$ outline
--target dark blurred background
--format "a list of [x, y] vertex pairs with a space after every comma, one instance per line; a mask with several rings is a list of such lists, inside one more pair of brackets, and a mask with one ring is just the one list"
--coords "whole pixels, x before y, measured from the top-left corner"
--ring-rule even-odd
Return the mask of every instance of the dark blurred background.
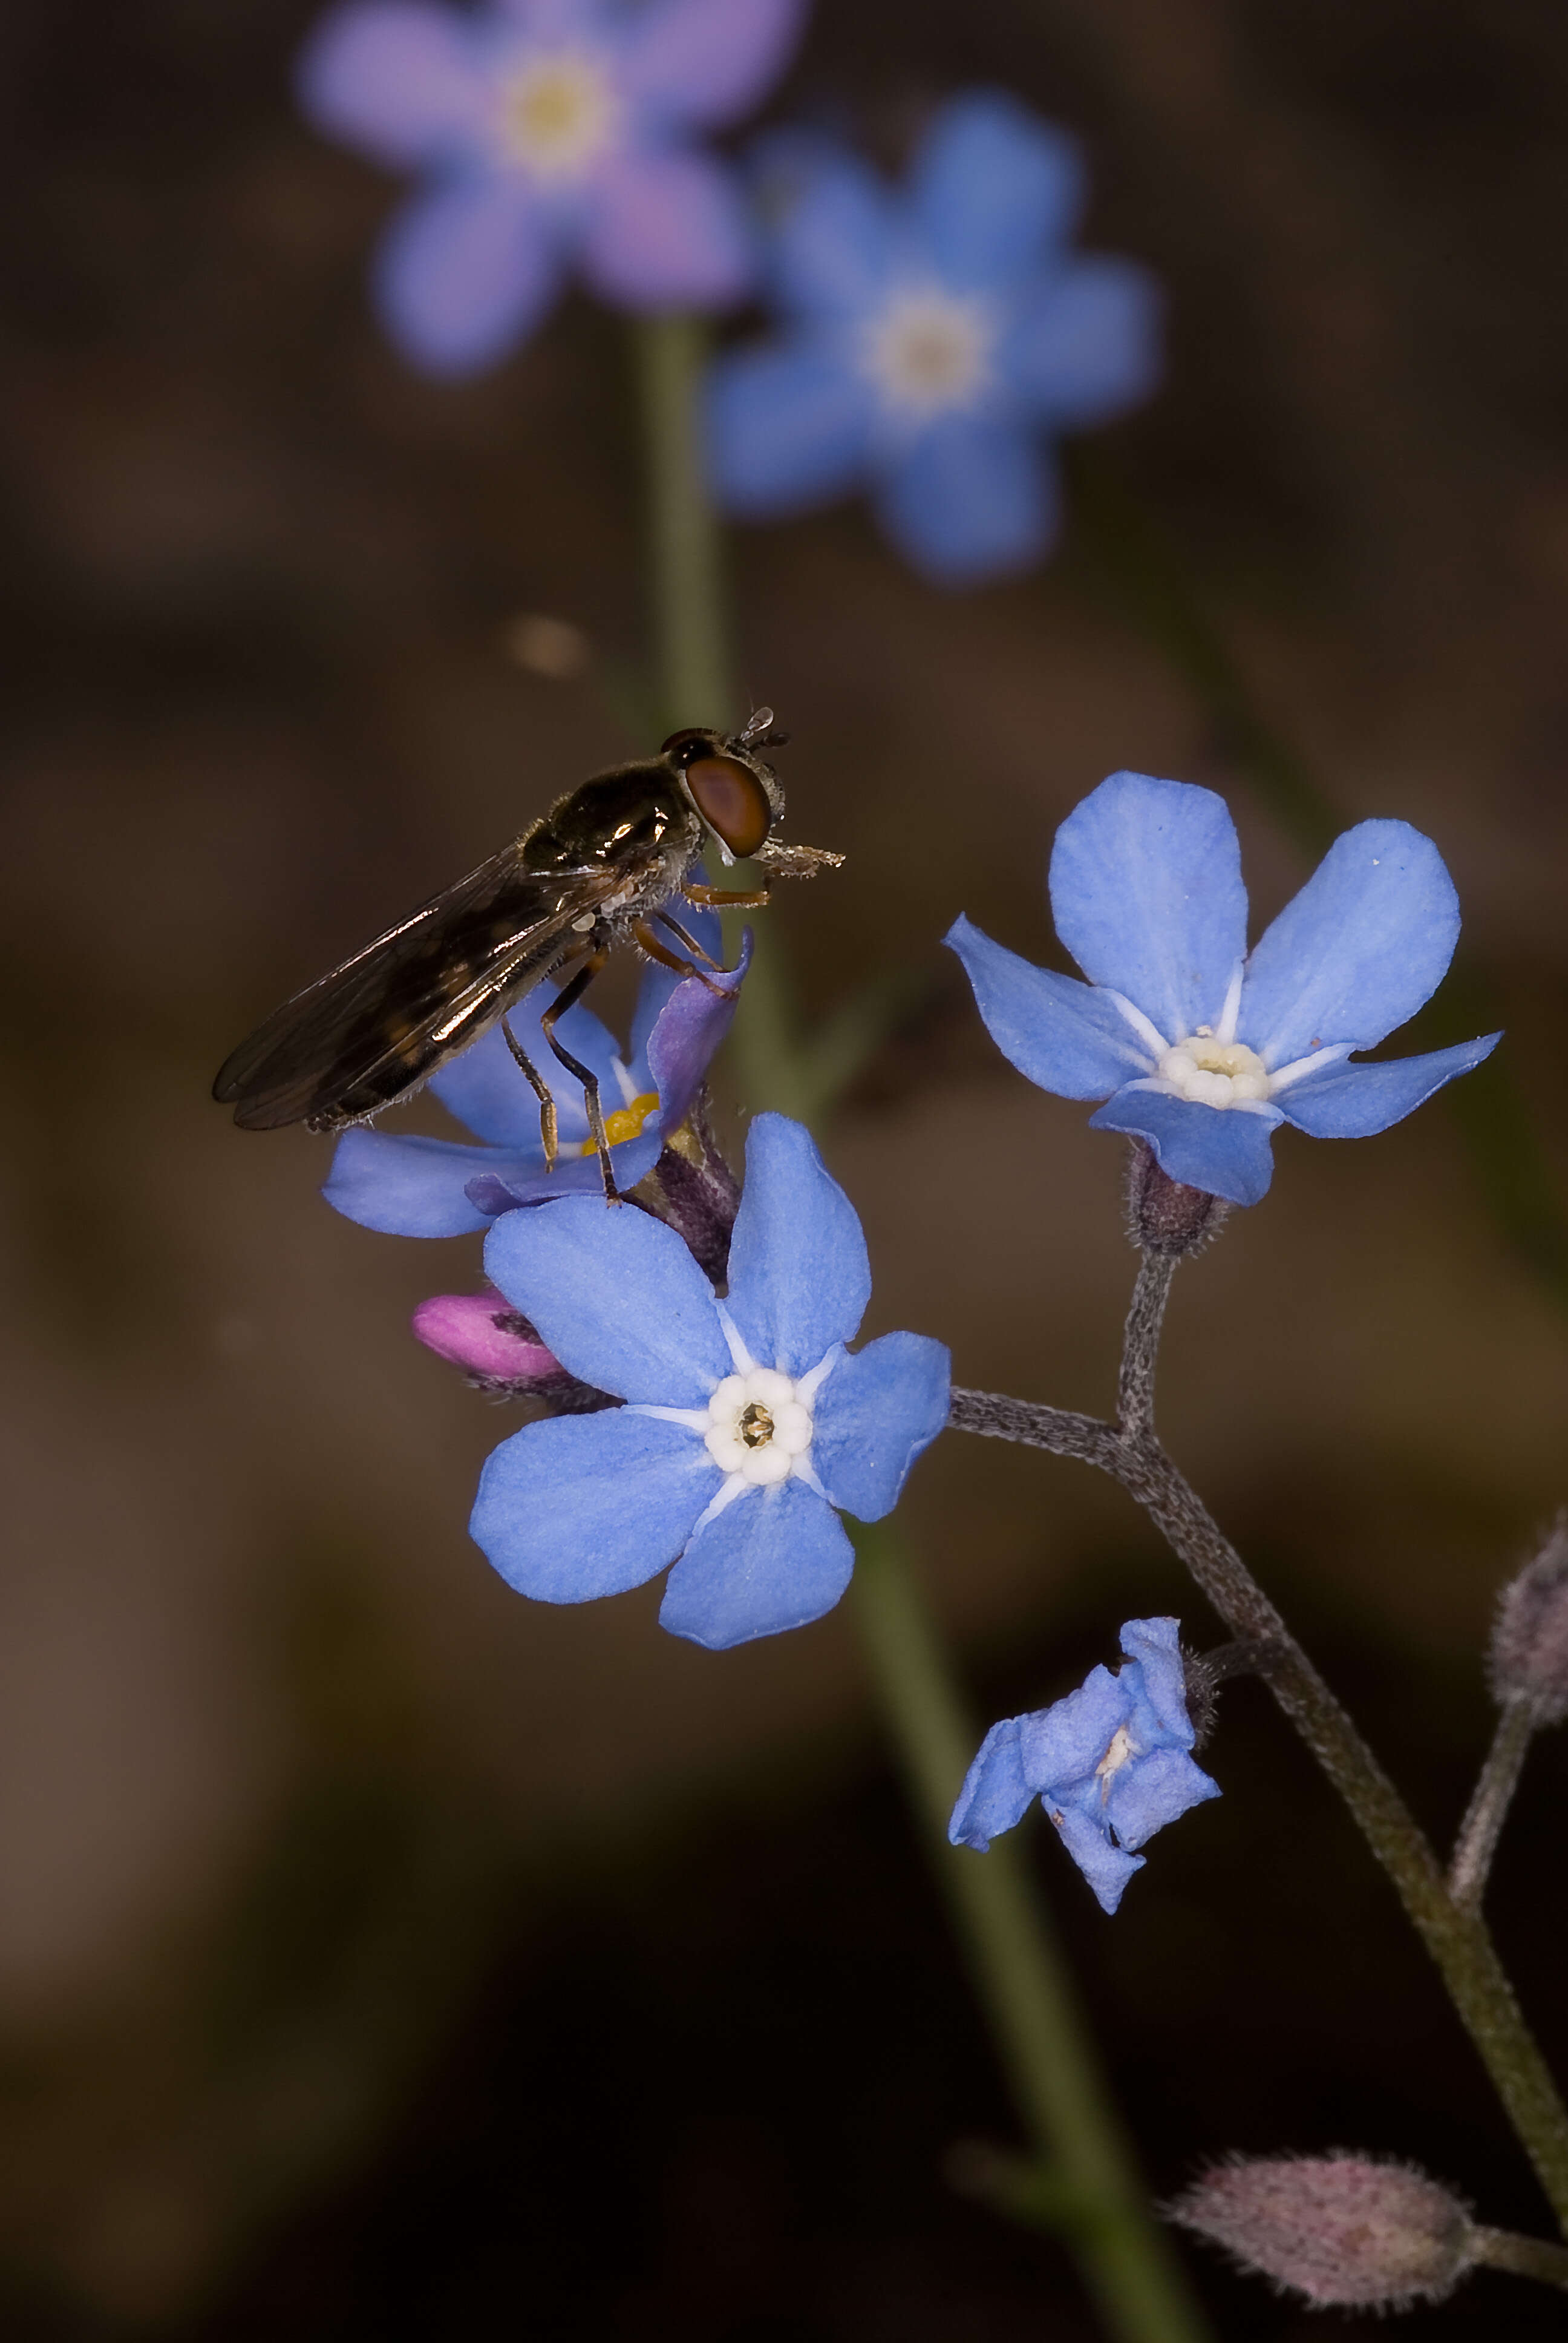
[[[1091, 2336], [1062, 2250], [961, 2200], [942, 2176], [955, 2142], [1017, 2136], [881, 1740], [850, 1615], [719, 1658], [656, 1631], [657, 1590], [574, 1611], [515, 1599], [464, 1534], [478, 1463], [512, 1424], [407, 1335], [417, 1299], [477, 1283], [477, 1245], [378, 1239], [319, 1203], [327, 1141], [238, 1136], [206, 1095], [216, 1061], [277, 998], [508, 837], [565, 785], [632, 750], [641, 624], [635, 426], [624, 325], [575, 299], [511, 365], [460, 388], [419, 380], [378, 337], [362, 282], [393, 185], [306, 132], [288, 97], [305, 0], [10, 0], [0, 24], [5, 568], [3, 912], [7, 1563], [0, 1597], [0, 2310], [18, 2343], [578, 2334], [784, 2343]], [[880, 968], [909, 969], [911, 1005], [825, 1134], [873, 1242], [875, 1321], [945, 1336], [960, 1381], [1103, 1408], [1133, 1262], [1121, 1231], [1119, 1147], [1000, 1061], [936, 941], [960, 909], [1031, 957], [1050, 953], [1041, 873], [1054, 824], [1121, 764], [1223, 788], [1238, 811], [1257, 915], [1268, 917], [1312, 867], [1304, 820], [1257, 728], [1292, 745], [1338, 820], [1398, 814], [1436, 837], [1455, 875], [1526, 1132], [1493, 1070], [1379, 1141], [1332, 1147], [1282, 1134], [1274, 1192], [1178, 1282], [1162, 1385], [1167, 1437], [1343, 1690], [1433, 1833], [1450, 1834], [1491, 1724], [1479, 1657], [1495, 1587], [1567, 1493], [1561, 1249], [1568, 968], [1568, 15], [1545, 0], [824, 0], [780, 109], [828, 106], [891, 164], [932, 102], [966, 81], [1004, 82], [1085, 140], [1094, 188], [1087, 242], [1146, 258], [1170, 288], [1170, 378], [1155, 402], [1075, 458], [1072, 526], [1054, 564], [1019, 585], [944, 598], [902, 570], [859, 508], [738, 537], [732, 564], [743, 681], [789, 725], [790, 834], [846, 850], [847, 870], [772, 910], [812, 1015]], [[1417, 2157], [1499, 2222], [1540, 2227], [1545, 2208], [1389, 1891], [1261, 1690], [1237, 1687], [1209, 1758], [1227, 1794], [1166, 1836], [1111, 1923], [1036, 1820], [1030, 1842], [1157, 2192], [1215, 2152], [1355, 2145]], [[923, 1463], [903, 1518], [986, 1718], [1056, 1696], [1113, 1647], [1122, 1616], [1178, 1609], [1200, 1642], [1215, 1627], [1129, 1503], [1080, 1467], [953, 1436]], [[1563, 1735], [1541, 1745], [1501, 1855], [1495, 1920], [1531, 2016], [1564, 2071]], [[1515, 2280], [1482, 2278], [1423, 2331], [1543, 2338], [1562, 2310]], [[1320, 2331], [1260, 2288], [1193, 2261], [1221, 2337], [1286, 2338]], [[586, 667], [543, 674], [530, 614], [581, 630]], [[1421, 1047], [1464, 1038], [1481, 1021], [1451, 994], [1422, 1019]]]

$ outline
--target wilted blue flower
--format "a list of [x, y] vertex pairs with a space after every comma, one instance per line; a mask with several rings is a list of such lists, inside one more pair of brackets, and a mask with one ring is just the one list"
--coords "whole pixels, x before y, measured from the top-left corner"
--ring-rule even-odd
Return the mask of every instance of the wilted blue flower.
[[508, 1584], [535, 1599], [574, 1604], [636, 1587], [674, 1563], [659, 1618], [668, 1631], [717, 1649], [809, 1623], [836, 1605], [850, 1578], [854, 1554], [838, 1511], [875, 1521], [892, 1510], [910, 1466], [947, 1421], [949, 1353], [938, 1342], [894, 1332], [849, 1353], [870, 1292], [867, 1251], [857, 1217], [801, 1125], [768, 1113], [753, 1121], [722, 1303], [677, 1233], [642, 1212], [582, 1197], [500, 1219], [486, 1243], [486, 1272], [572, 1375], [628, 1403], [600, 1413], [537, 1422], [508, 1439], [487, 1461], [470, 1526], [476, 1540]]
[[1090, 1125], [1144, 1139], [1171, 1179], [1243, 1205], [1257, 1202], [1271, 1184], [1271, 1133], [1283, 1121], [1318, 1138], [1372, 1136], [1402, 1120], [1447, 1081], [1479, 1065], [1501, 1037], [1496, 1033], [1425, 1055], [1370, 1065], [1346, 1062], [1411, 1018], [1435, 990], [1452, 960], [1460, 928], [1456, 891], [1435, 846], [1404, 821], [1368, 820], [1338, 838], [1312, 878], [1247, 953], [1247, 903], [1235, 829], [1222, 799], [1203, 788], [1121, 771], [1101, 783], [1059, 829], [1048, 879], [1057, 931], [1090, 983], [1030, 965], [960, 918], [945, 940], [965, 963], [983, 1021], [1006, 1058], [1038, 1086], [1070, 1099], [1106, 1099]]
[[319, 127], [383, 163], [424, 173], [427, 183], [394, 222], [376, 267], [377, 302], [392, 337], [422, 367], [455, 376], [487, 366], [528, 335], [553, 302], [572, 263], [603, 299], [637, 311], [724, 306], [746, 291], [755, 269], [752, 235], [740, 193], [725, 166], [688, 143], [693, 133], [731, 124], [751, 111], [783, 66], [804, 18], [805, 0], [651, 0], [633, 9], [605, 0], [495, 0], [487, 10], [457, 10], [415, 0], [349, 0], [319, 24], [301, 57], [299, 88], [306, 111]]
[[1045, 439], [1112, 417], [1145, 395], [1156, 381], [1159, 295], [1146, 272], [1125, 260], [1075, 256], [1067, 244], [1081, 205], [1082, 174], [1076, 143], [1005, 95], [981, 91], [944, 106], [916, 156], [906, 191], [895, 193], [854, 155], [826, 141], [779, 140], [772, 282], [787, 337], [725, 358], [714, 371], [710, 404], [711, 470], [719, 497], [733, 512], [759, 518], [782, 517], [869, 486], [881, 524], [910, 562], [939, 582], [960, 585], [1031, 564], [1050, 548], [1058, 528], [1058, 489]]
[[1189, 1718], [1177, 1619], [1161, 1617], [1125, 1623], [1119, 1636], [1128, 1662], [1114, 1674], [1096, 1665], [1082, 1686], [1044, 1710], [999, 1722], [988, 1734], [966, 1777], [949, 1825], [950, 1841], [985, 1852], [992, 1837], [1018, 1824], [1036, 1795], [1104, 1910], [1114, 1913], [1128, 1880], [1146, 1860], [1135, 1851], [1194, 1805], [1222, 1794], [1191, 1756], [1195, 1735]]
[[[602, 1193], [602, 1178], [581, 1094], [550, 1053], [538, 1022], [558, 992], [548, 980], [525, 996], [508, 1019], [524, 1051], [549, 1081], [557, 1099], [560, 1151], [554, 1172], [546, 1172], [538, 1101], [517, 1064], [498, 1024], [432, 1079], [429, 1087], [481, 1145], [355, 1126], [341, 1136], [323, 1194], [346, 1217], [380, 1232], [437, 1238], [477, 1231], [514, 1207], [578, 1192]], [[598, 1018], [579, 1003], [565, 1012], [555, 1029], [562, 1047], [598, 1075], [618, 1185], [629, 1190], [654, 1167], [667, 1135], [679, 1125], [730, 1023], [751, 952], [749, 933], [738, 968], [685, 979], [651, 965], [643, 978], [627, 1056]], [[720, 925], [711, 911], [689, 911], [683, 923], [697, 941], [717, 960]]]

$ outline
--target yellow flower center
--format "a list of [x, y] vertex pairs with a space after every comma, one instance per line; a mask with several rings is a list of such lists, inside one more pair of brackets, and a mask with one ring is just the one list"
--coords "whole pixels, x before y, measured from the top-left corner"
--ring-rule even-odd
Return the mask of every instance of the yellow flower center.
[[[647, 1119], [659, 1105], [658, 1093], [640, 1093], [627, 1105], [605, 1116], [605, 1126], [608, 1141], [612, 1146], [639, 1136]], [[591, 1137], [581, 1144], [580, 1152], [586, 1156], [595, 1153], [595, 1143]]]
[[500, 138], [507, 158], [541, 177], [559, 180], [579, 176], [601, 155], [613, 135], [618, 108], [615, 93], [604, 70], [589, 56], [558, 55], [518, 66], [505, 80], [500, 92]]

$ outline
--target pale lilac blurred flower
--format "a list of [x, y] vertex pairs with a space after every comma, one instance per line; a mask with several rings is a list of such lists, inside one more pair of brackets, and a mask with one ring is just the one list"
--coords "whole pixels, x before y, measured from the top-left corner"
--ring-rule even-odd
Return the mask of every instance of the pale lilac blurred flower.
[[754, 109], [785, 65], [804, 21], [806, 0], [652, 0], [634, 9], [602, 0], [497, 0], [482, 12], [443, 7], [422, 0], [349, 0], [317, 25], [300, 58], [298, 86], [304, 110], [318, 127], [385, 165], [421, 173], [422, 186], [394, 221], [376, 263], [377, 304], [394, 341], [422, 368], [452, 376], [478, 370], [499, 358], [538, 326], [573, 266], [603, 300], [640, 312], [720, 307], [739, 299], [753, 280], [755, 258], [746, 205], [728, 167], [691, 143], [695, 134], [731, 125]]

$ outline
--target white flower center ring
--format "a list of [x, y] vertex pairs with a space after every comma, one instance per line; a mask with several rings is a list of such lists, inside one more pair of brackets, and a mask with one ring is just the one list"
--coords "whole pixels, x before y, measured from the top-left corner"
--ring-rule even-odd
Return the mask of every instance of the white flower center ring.
[[1226, 1108], [1244, 1101], [1267, 1100], [1271, 1086], [1263, 1059], [1247, 1045], [1232, 1041], [1222, 1041], [1201, 1027], [1196, 1034], [1162, 1052], [1158, 1068], [1159, 1076], [1181, 1096], [1214, 1107]]
[[862, 346], [862, 367], [889, 407], [912, 420], [923, 421], [970, 404], [990, 380], [994, 327], [983, 304], [930, 287], [898, 293], [866, 327]]
[[778, 1370], [755, 1367], [747, 1373], [730, 1375], [719, 1383], [709, 1400], [704, 1440], [709, 1453], [726, 1474], [738, 1474], [749, 1484], [766, 1486], [785, 1482], [810, 1449], [815, 1426], [809, 1400], [800, 1397], [800, 1384]]

